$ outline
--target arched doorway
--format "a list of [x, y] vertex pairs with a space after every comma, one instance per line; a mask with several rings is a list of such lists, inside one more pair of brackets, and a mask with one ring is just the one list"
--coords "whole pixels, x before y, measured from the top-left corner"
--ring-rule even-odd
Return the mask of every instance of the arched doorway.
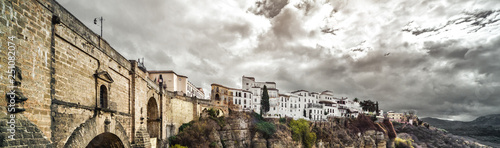
[[159, 116], [158, 105], [155, 98], [150, 98], [147, 105], [147, 129], [148, 133], [150, 136], [150, 138], [158, 138], [160, 130], [160, 120]]
[[122, 142], [119, 137], [111, 133], [108, 132], [100, 134], [92, 139], [86, 147], [87, 148], [124, 148], [124, 146]]

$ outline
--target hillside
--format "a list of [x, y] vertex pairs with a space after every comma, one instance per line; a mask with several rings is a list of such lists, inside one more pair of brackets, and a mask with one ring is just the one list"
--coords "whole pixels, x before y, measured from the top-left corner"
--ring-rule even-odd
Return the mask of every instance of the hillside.
[[423, 118], [422, 120], [428, 123], [432, 126], [443, 129], [455, 135], [464, 136], [470, 137], [478, 140], [485, 144], [495, 147], [500, 147], [500, 114], [492, 114], [494, 115], [481, 116], [474, 120], [469, 122], [457, 121], [450, 121], [433, 118]]
[[451, 148], [464, 147], [485, 148], [489, 148], [482, 143], [479, 143], [473, 139], [465, 137], [457, 136], [435, 128], [428, 128], [424, 126], [417, 126], [395, 123], [394, 126], [395, 130], [398, 134], [397, 133], [397, 137], [406, 141], [411, 141], [410, 144], [414, 147], [428, 147]]

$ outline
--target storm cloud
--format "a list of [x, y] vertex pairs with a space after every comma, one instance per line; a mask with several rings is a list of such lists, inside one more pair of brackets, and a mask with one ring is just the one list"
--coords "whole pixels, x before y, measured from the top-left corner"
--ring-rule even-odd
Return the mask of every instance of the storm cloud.
[[381, 104], [381, 109], [398, 111], [412, 109], [417, 110], [419, 116], [430, 116], [458, 120], [471, 120], [478, 116], [500, 112], [500, 50], [500, 3], [496, 1], [458, 1], [454, 2], [427, 0], [414, 1], [380, 0], [352, 1], [342, 0], [321, 1], [295, 0], [223, 1], [157, 0], [142, 2], [128, 0], [124, 1], [113, 0], [107, 1], [78, 1], [60, 0], [59, 2], [91, 29], [98, 33], [100, 27], [93, 24], [93, 18], [104, 16], [103, 37], [126, 58], [131, 59], [145, 58], [145, 64], [148, 70], [173, 70], [180, 74], [188, 76], [191, 82], [209, 92], [211, 82], [238, 88], [241, 87], [241, 76], [253, 76], [259, 81], [275, 81], [281, 93], [302, 89], [313, 91], [331, 90], [338, 97], [346, 97], [375, 100]]

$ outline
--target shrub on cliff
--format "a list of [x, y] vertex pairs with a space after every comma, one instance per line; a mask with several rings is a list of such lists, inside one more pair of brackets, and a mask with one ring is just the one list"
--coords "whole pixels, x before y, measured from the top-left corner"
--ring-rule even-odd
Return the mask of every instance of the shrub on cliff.
[[264, 119], [260, 114], [253, 112], [252, 115], [253, 119], [253, 123], [255, 123], [255, 125], [253, 127], [254, 131], [261, 133], [266, 138], [270, 138], [276, 131], [276, 127], [273, 123], [267, 122]]
[[286, 123], [286, 118], [280, 118], [279, 121], [281, 123]]
[[172, 148], [187, 148], [189, 147], [178, 145], [180, 144], [175, 144], [177, 145], [172, 146]]
[[219, 111], [213, 108], [211, 108], [206, 111], [208, 111], [208, 115], [211, 117], [215, 117], [215, 118], [219, 115]]
[[303, 119], [298, 119], [300, 120], [292, 120], [289, 125], [291, 129], [292, 135], [292, 139], [295, 141], [301, 141], [305, 148], [310, 148], [315, 144], [316, 140], [316, 134], [313, 132], [311, 132], [309, 126], [310, 128], [309, 122]]
[[411, 139], [405, 140], [400, 138], [396, 138], [395, 141], [395, 148], [413, 148], [412, 144], [412, 140]]
[[259, 132], [263, 134], [265, 138], [270, 138], [276, 131], [276, 126], [274, 124], [267, 122], [263, 121], [259, 121], [255, 126], [255, 129]]
[[179, 127], [179, 132], [181, 132], [186, 128], [190, 127], [194, 122], [195, 121], [190, 121], [192, 122], [184, 123]]
[[194, 147], [202, 145], [208, 145], [211, 141], [218, 140], [216, 139], [212, 139], [214, 138], [209, 135], [215, 130], [216, 125], [218, 124], [211, 120], [199, 120], [201, 121], [193, 122], [191, 125], [184, 128], [183, 131], [179, 132], [176, 136], [169, 137], [169, 144], [172, 146], [178, 144], [183, 146]]
[[220, 110], [212, 108], [211, 108], [207, 110], [209, 116], [208, 117], [208, 118], [213, 120], [217, 122], [217, 123], [220, 127], [224, 127], [225, 125], [225, 123], [224, 116], [220, 116], [219, 118], [220, 112]]

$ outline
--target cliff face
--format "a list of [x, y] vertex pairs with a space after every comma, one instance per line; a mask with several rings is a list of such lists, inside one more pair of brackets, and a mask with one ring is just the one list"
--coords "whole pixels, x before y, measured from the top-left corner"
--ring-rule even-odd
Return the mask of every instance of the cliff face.
[[190, 126], [184, 129], [176, 136], [170, 138], [170, 145], [178, 144], [183, 146], [194, 147], [194, 148], [201, 147], [221, 148], [223, 147], [227, 148], [240, 147], [270, 147], [274, 148], [289, 147], [301, 147], [301, 143], [292, 141], [291, 134], [285, 131], [289, 131], [288, 127], [281, 125], [277, 125], [275, 134], [267, 138], [261, 133], [256, 131], [254, 128], [257, 119], [248, 113], [233, 113], [229, 116], [225, 117], [214, 117], [209, 115], [204, 112], [198, 121], [192, 122]]
[[368, 117], [360, 116], [356, 119], [340, 118], [335, 118], [327, 122], [317, 122], [312, 124], [312, 131], [316, 134], [318, 138], [316, 146], [319, 147], [366, 147], [373, 148], [371, 147], [385, 148], [390, 139], [387, 133], [387, 130], [384, 130], [385, 127], [380, 125], [373, 122]]
[[[385, 148], [389, 139], [384, 129], [369, 120], [369, 118], [364, 119], [360, 118], [356, 119], [345, 119], [339, 118], [333, 119], [329, 122], [303, 122], [307, 124], [300, 126], [292, 126], [291, 122], [298, 122], [291, 119], [271, 120], [262, 121], [252, 113], [232, 113], [226, 117], [214, 117], [204, 113], [199, 120], [192, 122], [177, 135], [170, 138], [170, 144], [173, 145], [177, 144], [190, 147], [217, 147], [222, 148], [245, 147], [253, 147], [260, 148], [264, 147], [273, 148], [300, 147], [316, 147], [320, 148], [339, 147], [348, 147]], [[263, 122], [270, 123], [275, 128], [267, 128], [267, 124], [260, 124]], [[272, 135], [265, 132], [272, 131]], [[308, 127], [304, 130], [302, 127]]]

